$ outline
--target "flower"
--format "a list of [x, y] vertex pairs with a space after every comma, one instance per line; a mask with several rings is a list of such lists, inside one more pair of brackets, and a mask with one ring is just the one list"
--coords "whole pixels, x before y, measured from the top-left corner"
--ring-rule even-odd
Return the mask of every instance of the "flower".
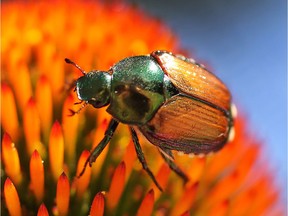
[[98, 215], [119, 213], [118, 215], [197, 215], [282, 215], [283, 209], [278, 205], [279, 189], [273, 185], [273, 174], [261, 159], [261, 145], [254, 136], [246, 132], [245, 120], [238, 118], [235, 124], [236, 138], [216, 154], [205, 157], [194, 157], [175, 155], [175, 161], [188, 175], [190, 180], [184, 185], [181, 179], [172, 172], [159, 155], [155, 147], [141, 137], [140, 138], [148, 163], [165, 192], [160, 192], [142, 168], [137, 159], [129, 132], [124, 125], [120, 126], [111, 142], [98, 158], [92, 169], [88, 167], [81, 178], [77, 178], [89, 154], [89, 150], [97, 145], [102, 138], [111, 117], [102, 109], [97, 110], [88, 106], [77, 115], [70, 117], [69, 109], [75, 109], [74, 105], [77, 101], [75, 93], [69, 90], [69, 84], [80, 76], [79, 72], [64, 62], [65, 57], [72, 59], [87, 70], [94, 68], [105, 71], [116, 62], [128, 56], [149, 53], [154, 50], [163, 50], [180, 51], [176, 39], [168, 28], [158, 20], [150, 17], [134, 6], [129, 6], [123, 2], [81, 1], [56, 1], [52, 3], [44, 2], [3, 2], [2, 7], [2, 45], [1, 49], [2, 59], [1, 99], [2, 157], [3, 167], [2, 182], [5, 182], [1, 188], [5, 199], [5, 205], [0, 212], [12, 215], [47, 215], [51, 213], [55, 215]]

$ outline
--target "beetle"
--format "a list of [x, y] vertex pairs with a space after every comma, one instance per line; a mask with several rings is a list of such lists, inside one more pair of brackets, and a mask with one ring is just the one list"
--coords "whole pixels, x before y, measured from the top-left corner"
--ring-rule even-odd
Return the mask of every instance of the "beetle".
[[188, 58], [165, 51], [157, 50], [148, 55], [135, 56], [126, 58], [118, 62], [107, 71], [93, 70], [87, 73], [72, 61], [66, 58], [66, 63], [72, 64], [82, 72], [82, 76], [75, 81], [75, 90], [80, 101], [84, 103], [81, 108], [89, 104], [96, 108], [108, 106], [106, 110], [112, 117], [104, 136], [100, 143], [93, 149], [85, 164], [80, 176], [83, 174], [87, 165], [91, 166], [96, 160], [111, 139], [119, 123], [123, 123], [129, 126], [137, 156], [143, 167], [158, 188], [163, 191], [147, 164], [136, 133], [136, 129], [142, 133], [153, 145], [157, 146], [162, 156], [171, 169], [187, 182], [188, 178], [184, 172], [174, 163], [172, 149], [187, 154], [205, 154], [216, 151], [222, 148], [232, 135], [233, 119], [230, 92], [223, 82], [203, 66]]

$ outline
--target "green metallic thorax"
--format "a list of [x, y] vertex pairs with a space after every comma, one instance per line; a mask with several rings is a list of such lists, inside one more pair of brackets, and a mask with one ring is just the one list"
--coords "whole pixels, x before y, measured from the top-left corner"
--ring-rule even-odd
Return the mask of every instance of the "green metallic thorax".
[[144, 124], [152, 118], [155, 113], [165, 100], [165, 95], [167, 95], [165, 88], [164, 77], [164, 72], [152, 56], [136, 56], [134, 57], [126, 58], [112, 67], [113, 72], [112, 77], [110, 97], [110, 104], [107, 110], [114, 118], [123, 123], [130, 124], [140, 125]]

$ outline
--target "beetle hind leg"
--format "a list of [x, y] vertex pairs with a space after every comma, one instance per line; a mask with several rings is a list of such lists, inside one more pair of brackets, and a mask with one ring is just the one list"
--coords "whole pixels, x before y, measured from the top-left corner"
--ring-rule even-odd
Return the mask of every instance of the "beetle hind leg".
[[131, 135], [132, 133], [132, 138], [135, 148], [137, 156], [142, 165], [143, 168], [147, 173], [153, 181], [160, 191], [163, 191], [162, 187], [160, 186], [152, 172], [149, 168], [148, 166], [145, 158], [141, 147], [135, 130], [131, 127], [130, 126]]
[[185, 173], [174, 163], [174, 158], [171, 150], [161, 147], [158, 147], [159, 151], [165, 162], [169, 165], [170, 169], [174, 171], [177, 175], [181, 177], [184, 181], [186, 183], [189, 179]]

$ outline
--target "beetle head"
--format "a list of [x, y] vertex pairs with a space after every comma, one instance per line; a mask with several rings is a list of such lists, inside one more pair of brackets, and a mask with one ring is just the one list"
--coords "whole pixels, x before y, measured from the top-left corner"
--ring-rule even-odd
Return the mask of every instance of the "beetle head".
[[74, 65], [76, 68], [80, 70], [83, 75], [83, 76], [77, 79], [75, 83], [76, 87], [75, 88], [78, 97], [81, 101], [85, 101], [85, 104], [89, 103], [90, 104], [95, 108], [99, 108], [109, 104], [110, 100], [111, 75], [107, 72], [103, 71], [92, 71], [88, 73], [87, 73], [79, 66], [75, 63], [69, 59], [65, 58], [66, 63]]
[[76, 82], [76, 88], [77, 95], [80, 100], [85, 101], [92, 105], [93, 107], [98, 108], [108, 105], [110, 101], [110, 92], [111, 80], [111, 76], [109, 73], [102, 71], [91, 71], [78, 79]]

